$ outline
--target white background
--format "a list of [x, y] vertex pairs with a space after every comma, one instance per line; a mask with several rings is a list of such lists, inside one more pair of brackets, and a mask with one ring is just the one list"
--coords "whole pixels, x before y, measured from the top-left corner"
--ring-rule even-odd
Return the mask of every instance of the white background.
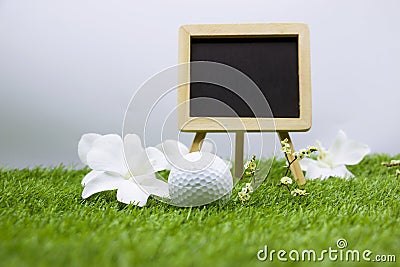
[[[304, 22], [309, 25], [311, 34], [311, 55], [313, 98], [313, 126], [310, 132], [293, 134], [297, 147], [313, 144], [317, 138], [327, 146], [341, 128], [352, 138], [370, 145], [373, 152], [396, 154], [400, 152], [399, 132], [400, 36], [400, 2], [395, 0], [357, 1], [225, 1], [206, 0], [198, 1], [126, 1], [38, 0], [34, 1], [0, 0], [0, 166], [19, 167], [42, 165], [74, 164], [79, 162], [76, 152], [80, 136], [86, 132], [109, 133], [121, 133], [123, 116], [131, 96], [146, 79], [163, 69], [177, 63], [178, 29], [180, 25], [196, 23], [254, 23], [277, 22]], [[175, 101], [171, 100], [170, 106], [175, 107]]]

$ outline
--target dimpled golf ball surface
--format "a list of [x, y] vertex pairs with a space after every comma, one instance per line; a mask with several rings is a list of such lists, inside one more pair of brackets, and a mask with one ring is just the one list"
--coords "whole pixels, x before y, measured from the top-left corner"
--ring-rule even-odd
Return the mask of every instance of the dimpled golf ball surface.
[[186, 155], [177, 162], [176, 166], [172, 168], [168, 178], [169, 194], [173, 205], [180, 206], [199, 206], [207, 204], [220, 199], [229, 197], [233, 187], [233, 181], [231, 173], [226, 163], [220, 158], [214, 154], [203, 152], [194, 152]]

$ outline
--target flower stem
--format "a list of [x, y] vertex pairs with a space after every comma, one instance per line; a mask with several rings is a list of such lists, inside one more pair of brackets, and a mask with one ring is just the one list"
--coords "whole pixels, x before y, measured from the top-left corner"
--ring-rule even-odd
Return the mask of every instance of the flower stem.
[[290, 194], [290, 192], [291, 192], [289, 187], [290, 186], [286, 185], [285, 186]]
[[291, 162], [289, 159], [286, 153], [285, 154], [286, 160], [288, 163], [287, 169], [285, 175], [286, 177], [288, 173], [291, 165], [298, 159], [296, 158], [294, 158]]
[[287, 168], [284, 176], [287, 176], [289, 171], [289, 168]]

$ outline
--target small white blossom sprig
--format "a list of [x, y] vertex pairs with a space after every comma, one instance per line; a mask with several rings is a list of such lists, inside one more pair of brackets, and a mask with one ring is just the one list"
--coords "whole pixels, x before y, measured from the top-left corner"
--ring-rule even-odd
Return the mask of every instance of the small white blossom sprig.
[[292, 189], [291, 194], [293, 196], [305, 196], [309, 194], [305, 189], [301, 189], [297, 188], [293, 190]]
[[252, 184], [254, 184], [254, 179], [255, 173], [257, 169], [256, 157], [257, 156], [253, 155], [250, 161], [246, 162], [244, 166], [245, 169], [243, 174], [242, 179], [248, 179], [251, 181], [245, 184], [245, 185], [238, 194], [239, 199], [242, 203], [243, 204], [250, 199], [250, 197], [253, 192], [253, 188]]
[[[304, 149], [300, 149], [299, 151], [292, 152], [291, 146], [287, 138], [286, 138], [280, 142], [282, 146], [281, 151], [284, 152], [286, 160], [287, 160], [286, 171], [284, 177], [281, 178], [279, 186], [281, 186], [285, 187], [292, 196], [305, 196], [309, 194], [306, 190], [298, 188], [297, 187], [293, 188], [293, 179], [288, 176], [290, 168], [291, 165], [297, 160], [302, 160], [303, 158], [307, 158], [311, 157], [312, 153], [313, 153], [319, 150], [314, 146], [308, 146], [308, 147]], [[293, 160], [289, 160], [288, 154], [293, 156]]]
[[239, 199], [242, 203], [243, 204], [250, 199], [250, 194], [253, 193], [253, 188], [251, 184], [252, 183], [246, 183], [245, 187], [242, 188], [242, 189], [238, 194]]
[[293, 180], [289, 177], [285, 176], [281, 178], [279, 186], [281, 186], [285, 187], [292, 196], [305, 196], [309, 194], [305, 189], [296, 188], [292, 189], [291, 188], [293, 184]]
[[400, 160], [392, 160], [389, 162], [383, 162], [380, 164], [386, 167], [390, 167], [388, 168], [393, 167], [400, 166]]
[[[285, 178], [288, 174], [290, 169], [290, 167], [296, 160], [300, 160], [304, 158], [308, 158], [311, 157], [312, 153], [318, 151], [317, 147], [313, 146], [309, 146], [305, 149], [301, 149], [298, 151], [292, 152], [292, 151], [291, 147], [287, 138], [286, 138], [280, 142], [282, 146], [281, 151], [284, 152], [286, 159], [288, 163], [285, 175]], [[290, 154], [294, 157], [292, 161], [289, 160], [288, 155], [290, 155]]]
[[[391, 169], [397, 167], [397, 168], [400, 167], [400, 160], [392, 160], [389, 162], [382, 162], [381, 165], [388, 168], [389, 169]], [[400, 177], [400, 169], [396, 169], [395, 175], [398, 177]]]

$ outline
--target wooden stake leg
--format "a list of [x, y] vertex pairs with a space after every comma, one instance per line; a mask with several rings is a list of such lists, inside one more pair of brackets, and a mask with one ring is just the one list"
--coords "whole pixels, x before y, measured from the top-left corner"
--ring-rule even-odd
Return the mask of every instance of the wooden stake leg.
[[243, 173], [243, 166], [244, 146], [244, 132], [240, 131], [242, 132], [236, 132], [235, 137], [235, 157], [234, 168], [235, 166], [234, 172], [234, 176], [240, 178], [242, 178], [241, 177]]
[[206, 135], [206, 132], [196, 132], [196, 134], [193, 141], [192, 145], [190, 149], [190, 152], [195, 152], [200, 151], [202, 143]]
[[[295, 179], [300, 186], [305, 184], [306, 182], [304, 175], [299, 164], [298, 159], [291, 164], [290, 169]], [[288, 139], [288, 143], [290, 144], [292, 152], [296, 151], [295, 150], [292, 142], [288, 132], [278, 132], [279, 137], [281, 141], [285, 139], [286, 138]], [[289, 161], [292, 162], [294, 159], [294, 157], [290, 154], [287, 155]]]

